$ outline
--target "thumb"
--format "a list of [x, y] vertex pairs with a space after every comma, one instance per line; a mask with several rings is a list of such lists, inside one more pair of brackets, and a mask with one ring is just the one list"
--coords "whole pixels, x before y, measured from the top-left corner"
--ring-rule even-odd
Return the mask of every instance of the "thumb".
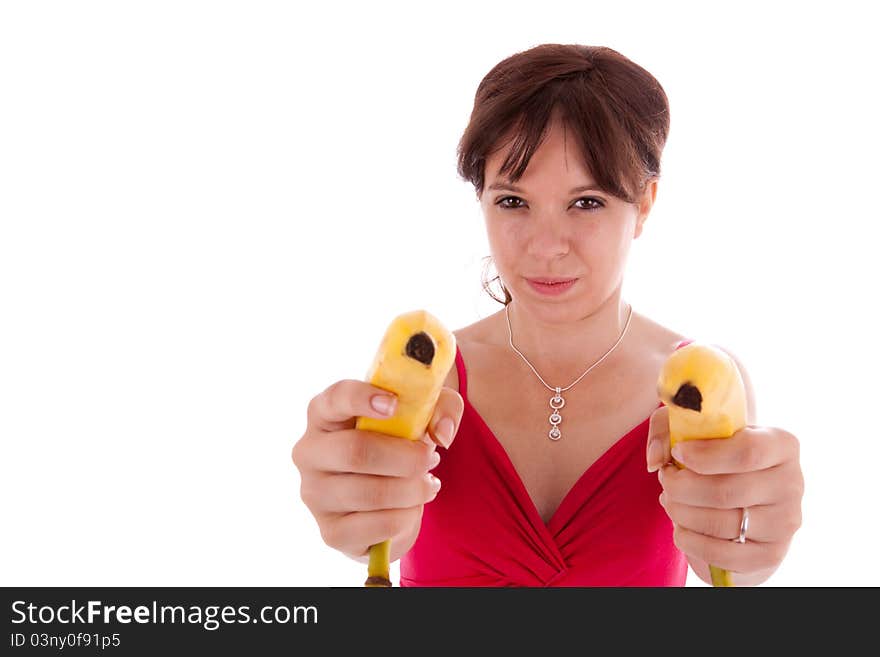
[[664, 405], [654, 411], [650, 418], [646, 451], [647, 472], [655, 472], [671, 460], [669, 427], [668, 408]]
[[438, 398], [428, 429], [431, 439], [436, 443], [448, 449], [457, 434], [464, 408], [464, 403], [460, 393], [449, 387], [443, 387]]

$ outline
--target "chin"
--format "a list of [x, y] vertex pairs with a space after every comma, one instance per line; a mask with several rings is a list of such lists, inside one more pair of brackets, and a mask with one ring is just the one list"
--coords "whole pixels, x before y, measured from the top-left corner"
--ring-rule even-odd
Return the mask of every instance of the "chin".
[[594, 290], [586, 288], [584, 279], [578, 279], [571, 289], [559, 294], [551, 294], [543, 295], [533, 289], [528, 280], [522, 278], [522, 282], [514, 289], [508, 288], [515, 299], [533, 315], [549, 323], [564, 323], [579, 320], [592, 315], [599, 311], [603, 306], [610, 302], [614, 294], [613, 289], [603, 297], [597, 297]]
[[595, 308], [590, 300], [582, 297], [558, 298], [541, 299], [535, 297], [534, 293], [529, 296], [529, 290], [524, 290], [517, 295], [516, 291], [512, 291], [519, 304], [528, 310], [531, 315], [549, 323], [564, 323], [583, 317], [585, 310]]

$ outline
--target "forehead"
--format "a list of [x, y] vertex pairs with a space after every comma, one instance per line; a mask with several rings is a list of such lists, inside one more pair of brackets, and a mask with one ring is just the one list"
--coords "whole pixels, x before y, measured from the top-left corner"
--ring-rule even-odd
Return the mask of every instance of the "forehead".
[[[545, 173], [549, 175], [593, 179], [585, 163], [583, 154], [572, 132], [561, 119], [556, 118], [548, 123], [545, 134], [535, 150], [522, 177], [523, 181], [536, 174]], [[519, 135], [514, 129], [502, 137], [486, 158], [486, 178], [488, 182], [507, 181], [512, 169], [502, 175], [499, 170], [512, 151], [523, 147], [518, 141], [524, 139], [524, 135]], [[519, 162], [513, 162], [514, 170]]]

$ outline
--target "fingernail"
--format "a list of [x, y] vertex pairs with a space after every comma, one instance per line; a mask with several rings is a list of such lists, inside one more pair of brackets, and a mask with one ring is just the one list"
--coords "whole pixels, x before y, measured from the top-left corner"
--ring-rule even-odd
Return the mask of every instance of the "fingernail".
[[682, 451], [682, 447], [679, 445], [675, 445], [671, 450], [671, 454], [673, 458], [683, 464]]
[[663, 448], [659, 440], [654, 440], [648, 445], [647, 464], [647, 468], [648, 472], [653, 472], [658, 470], [662, 464], [663, 452]]
[[662, 483], [664, 474], [664, 470], [661, 466], [657, 471], [658, 480]]
[[438, 465], [441, 459], [439, 452], [433, 451], [429, 459], [429, 470], [432, 469]]
[[441, 486], [441, 482], [439, 478], [429, 472], [427, 475], [429, 485], [434, 491], [438, 490]]
[[389, 416], [393, 414], [396, 404], [396, 399], [393, 397], [385, 395], [376, 395], [372, 397], [370, 402], [373, 409], [385, 416]]
[[444, 447], [448, 448], [453, 438], [454, 427], [454, 423], [451, 418], [444, 417], [436, 424], [434, 432], [437, 438]]
[[660, 504], [660, 505], [664, 507], [665, 509], [666, 504], [666, 500], [665, 491], [660, 494], [658, 500]]

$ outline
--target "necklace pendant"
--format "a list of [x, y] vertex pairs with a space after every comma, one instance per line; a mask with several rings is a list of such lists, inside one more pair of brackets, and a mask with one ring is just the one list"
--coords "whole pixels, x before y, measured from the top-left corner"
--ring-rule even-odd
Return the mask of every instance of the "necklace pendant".
[[555, 441], [559, 440], [561, 437], [561, 432], [558, 425], [562, 422], [562, 417], [559, 410], [565, 406], [565, 401], [561, 394], [561, 387], [556, 387], [554, 396], [550, 398], [550, 406], [554, 412], [550, 415], [549, 420], [552, 427], [548, 434], [549, 439]]

